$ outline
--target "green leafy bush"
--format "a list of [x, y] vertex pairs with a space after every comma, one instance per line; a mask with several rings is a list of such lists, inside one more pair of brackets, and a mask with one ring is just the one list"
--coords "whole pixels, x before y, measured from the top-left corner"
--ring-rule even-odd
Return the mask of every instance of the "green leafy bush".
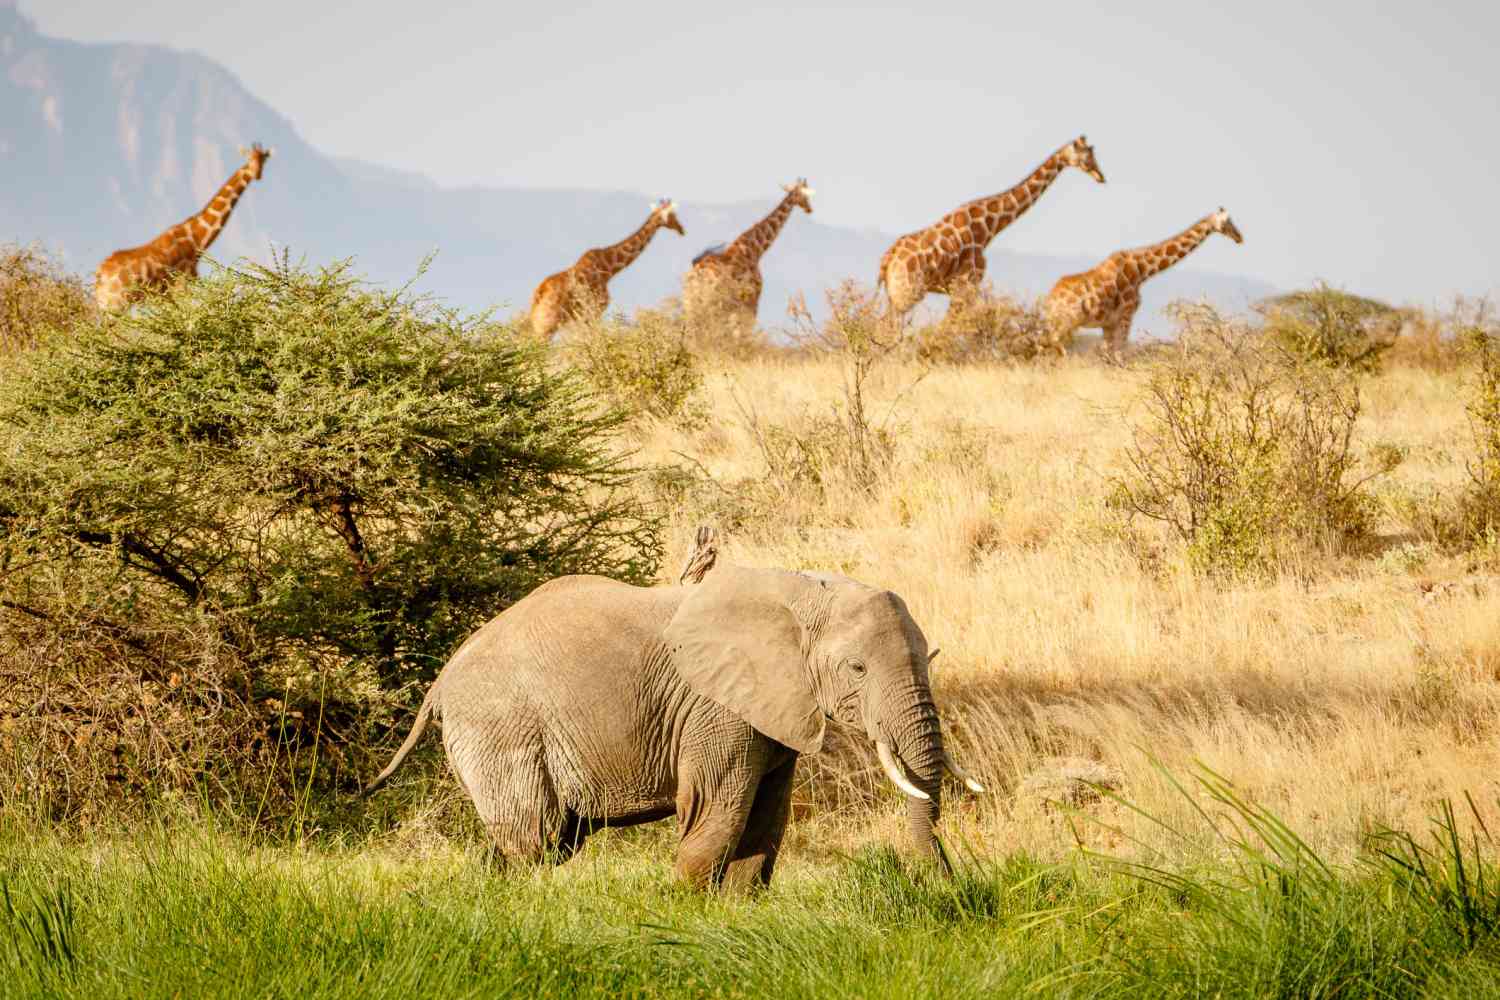
[[[1186, 543], [1191, 561], [1201, 569], [1238, 573], [1266, 567], [1280, 553], [1307, 543], [1358, 537], [1369, 530], [1373, 505], [1364, 491], [1352, 440], [1360, 409], [1359, 389], [1351, 371], [1306, 363], [1262, 339], [1242, 323], [1228, 321], [1207, 306], [1174, 306], [1180, 330], [1176, 345], [1160, 349], [1147, 366], [1140, 401], [1144, 414], [1125, 457], [1126, 471], [1115, 480], [1110, 500], [1119, 508], [1166, 523]], [[1373, 474], [1387, 471], [1398, 457], [1381, 451]]]
[[706, 416], [700, 397], [703, 380], [701, 362], [689, 344], [689, 331], [679, 314], [670, 311], [640, 310], [631, 324], [614, 317], [576, 325], [564, 344], [565, 356], [575, 364], [604, 398], [623, 410], [643, 413], [687, 427], [701, 426]]
[[81, 279], [67, 273], [43, 251], [36, 248], [9, 245], [0, 247], [0, 354], [30, 348], [47, 331], [66, 328], [94, 314], [94, 306], [87, 287]]
[[[597, 572], [635, 581], [651, 577], [661, 551], [655, 524], [622, 488], [631, 474], [611, 445], [620, 416], [600, 409], [573, 373], [549, 371], [537, 350], [418, 300], [360, 285], [343, 265], [309, 273], [282, 261], [275, 268], [224, 271], [31, 356], [0, 387], [0, 598], [29, 607], [37, 594], [54, 603], [84, 597], [91, 617], [127, 634], [142, 602], [183, 621], [207, 618], [222, 639], [257, 663], [289, 656], [367, 662], [387, 689], [430, 677], [457, 642], [507, 604], [559, 573]], [[52, 586], [54, 575], [124, 582], [122, 586]]]
[[1261, 306], [1267, 334], [1277, 344], [1300, 359], [1367, 372], [1378, 370], [1383, 356], [1395, 343], [1403, 322], [1402, 313], [1386, 304], [1319, 284], [1314, 289], [1278, 296]]

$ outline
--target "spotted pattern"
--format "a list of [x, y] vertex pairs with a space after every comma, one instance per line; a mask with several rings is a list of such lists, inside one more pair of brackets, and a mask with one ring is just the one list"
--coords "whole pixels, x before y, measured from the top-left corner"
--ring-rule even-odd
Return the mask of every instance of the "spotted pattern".
[[1050, 292], [1044, 304], [1044, 315], [1051, 346], [1059, 355], [1064, 353], [1074, 334], [1080, 328], [1096, 327], [1103, 331], [1102, 351], [1115, 352], [1124, 347], [1140, 302], [1140, 287], [1148, 279], [1172, 266], [1196, 249], [1213, 233], [1221, 233], [1239, 244], [1243, 238], [1226, 211], [1221, 208], [1170, 239], [1146, 247], [1117, 251], [1090, 271], [1061, 278]]
[[271, 151], [257, 145], [246, 151], [248, 161], [235, 172], [201, 211], [167, 230], [147, 244], [113, 253], [103, 261], [95, 274], [95, 301], [105, 311], [120, 311], [147, 292], [164, 287], [180, 277], [195, 278], [199, 260], [221, 233], [239, 199], [252, 182], [261, 178], [265, 161], [271, 157]]
[[753, 327], [763, 286], [759, 263], [779, 234], [794, 209], [799, 207], [809, 214], [813, 211], [810, 198], [812, 192], [803, 179], [786, 187], [787, 194], [771, 213], [743, 233], [731, 244], [714, 252], [706, 252], [694, 261], [683, 282], [683, 306], [688, 320], [697, 322], [713, 318]]
[[1025, 213], [1068, 166], [1079, 168], [1101, 183], [1105, 180], [1096, 163], [1092, 148], [1082, 136], [1052, 154], [1020, 184], [1005, 192], [963, 204], [931, 226], [898, 238], [881, 258], [878, 283], [886, 288], [893, 314], [900, 316], [910, 311], [929, 293], [949, 294], [956, 305], [977, 290], [986, 273], [985, 247], [1003, 230]]
[[675, 201], [665, 200], [654, 205], [648, 219], [634, 232], [623, 240], [610, 246], [587, 250], [570, 268], [549, 276], [538, 285], [531, 298], [529, 321], [533, 334], [549, 338], [563, 325], [576, 319], [596, 319], [604, 315], [609, 303], [608, 282], [641, 254], [659, 229], [668, 227], [682, 236], [685, 232], [677, 218]]

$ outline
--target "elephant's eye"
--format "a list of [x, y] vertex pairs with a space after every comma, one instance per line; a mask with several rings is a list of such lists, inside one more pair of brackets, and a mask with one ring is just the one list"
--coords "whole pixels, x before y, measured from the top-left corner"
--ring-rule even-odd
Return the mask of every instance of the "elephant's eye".
[[866, 671], [866, 666], [862, 661], [856, 660], [850, 660], [848, 663], [849, 668], [855, 677], [861, 677], [865, 675]]

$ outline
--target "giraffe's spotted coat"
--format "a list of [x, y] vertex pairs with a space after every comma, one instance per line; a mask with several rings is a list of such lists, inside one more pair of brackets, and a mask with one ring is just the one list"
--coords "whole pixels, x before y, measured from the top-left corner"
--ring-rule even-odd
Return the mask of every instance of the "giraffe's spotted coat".
[[244, 152], [247, 159], [200, 212], [165, 231], [149, 243], [134, 248], [117, 251], [104, 260], [96, 272], [95, 301], [105, 311], [118, 311], [149, 290], [167, 285], [177, 276], [196, 277], [197, 263], [222, 231], [239, 199], [250, 184], [261, 178], [265, 162], [274, 152], [257, 144]]
[[1096, 327], [1103, 331], [1102, 349], [1117, 352], [1126, 343], [1133, 318], [1140, 305], [1140, 286], [1151, 277], [1172, 266], [1194, 250], [1213, 233], [1221, 233], [1237, 243], [1243, 243], [1243, 237], [1225, 210], [1221, 208], [1170, 239], [1146, 247], [1117, 251], [1090, 271], [1063, 277], [1055, 285], [1044, 303], [1044, 315], [1052, 346], [1059, 354], [1065, 350], [1073, 335], [1079, 328]]
[[533, 332], [538, 336], [549, 337], [561, 326], [575, 319], [596, 319], [604, 314], [609, 304], [608, 281], [638, 257], [659, 229], [668, 227], [681, 235], [686, 235], [676, 215], [676, 202], [666, 199], [653, 205], [647, 220], [632, 234], [616, 244], [586, 251], [570, 268], [547, 277], [535, 289], [530, 303], [529, 319]]
[[903, 315], [917, 305], [928, 293], [948, 293], [956, 303], [977, 290], [987, 269], [983, 251], [996, 235], [1025, 213], [1067, 167], [1077, 167], [1101, 184], [1105, 179], [1097, 164], [1092, 146], [1082, 136], [1058, 150], [1018, 185], [1006, 192], [963, 204], [931, 226], [899, 238], [882, 256], [877, 284], [885, 286], [894, 314]]
[[684, 279], [683, 304], [689, 321], [710, 318], [724, 318], [753, 327], [763, 286], [759, 262], [776, 238], [795, 207], [811, 214], [813, 190], [804, 178], [783, 187], [787, 194], [768, 215], [726, 247], [699, 255]]

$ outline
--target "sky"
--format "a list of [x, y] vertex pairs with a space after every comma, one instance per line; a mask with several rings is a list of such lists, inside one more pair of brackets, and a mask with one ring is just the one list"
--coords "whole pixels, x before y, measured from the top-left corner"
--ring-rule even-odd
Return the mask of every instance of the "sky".
[[1500, 65], [1491, 48], [1500, 31], [1500, 5], [1469, 2], [1259, 3], [961, 2], [724, 4], [698, 0], [397, 3], [389, 0], [259, 0], [252, 4], [205, 4], [198, 0], [20, 0], [20, 7], [46, 34], [83, 41], [138, 41], [198, 52], [224, 64], [322, 151], [419, 172], [442, 184], [623, 190], [702, 201], [770, 200], [797, 175], [811, 179], [819, 219], [855, 227], [902, 233], [928, 224], [964, 200], [1013, 186], [1060, 144], [1086, 132], [1109, 183], [1102, 187], [1072, 171], [996, 243], [1010, 250], [1096, 256], [1166, 238], [1221, 205], [1228, 207], [1246, 242], [1212, 241], [1192, 262], [1205, 269], [1251, 275], [1290, 289], [1318, 280], [1399, 303], [1444, 306], [1456, 294], [1500, 294]]

